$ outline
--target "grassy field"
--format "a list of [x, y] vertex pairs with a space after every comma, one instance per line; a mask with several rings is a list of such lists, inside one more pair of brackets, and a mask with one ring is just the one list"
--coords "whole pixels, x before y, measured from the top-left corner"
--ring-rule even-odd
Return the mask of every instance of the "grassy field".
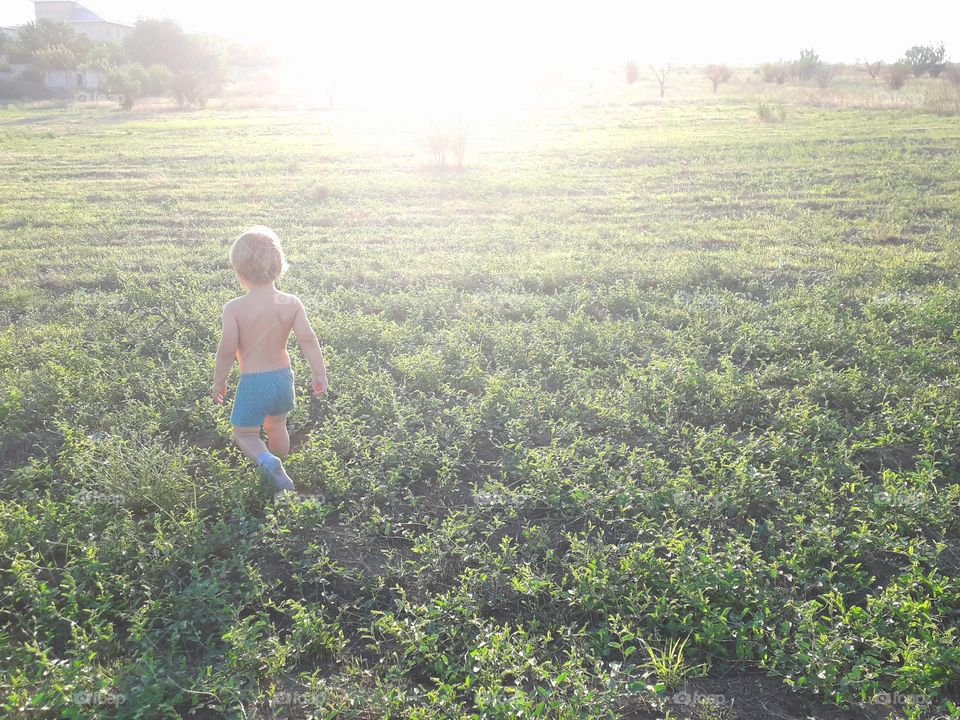
[[[878, 718], [960, 717], [960, 304], [960, 120], [915, 111], [789, 106], [784, 122], [761, 123], [754, 100], [723, 98], [691, 102], [600, 102], [531, 112], [474, 126], [464, 171], [431, 169], [418, 147], [418, 127], [357, 112], [230, 110], [155, 113], [13, 107], [0, 110], [0, 713], [10, 718]], [[256, 221], [274, 225], [287, 247], [291, 270], [281, 287], [302, 296], [327, 353], [332, 392], [321, 400], [307, 398], [305, 362], [295, 354], [299, 401], [288, 469], [308, 497], [275, 507], [231, 442], [227, 410], [208, 401], [221, 305], [239, 290], [226, 259], [229, 242]]]

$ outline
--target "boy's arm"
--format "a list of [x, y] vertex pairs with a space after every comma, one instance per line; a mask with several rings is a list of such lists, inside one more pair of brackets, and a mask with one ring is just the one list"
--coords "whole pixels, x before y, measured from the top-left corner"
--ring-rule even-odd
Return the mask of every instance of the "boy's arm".
[[318, 339], [307, 317], [305, 309], [301, 301], [297, 298], [297, 310], [293, 325], [293, 329], [301, 349], [311, 366], [313, 372], [312, 385], [316, 394], [320, 395], [327, 391], [326, 369], [322, 350]]
[[235, 360], [239, 335], [236, 317], [234, 312], [229, 303], [223, 308], [223, 324], [221, 338], [216, 355], [216, 363], [214, 379], [211, 391], [213, 401], [223, 404], [226, 392], [227, 378]]

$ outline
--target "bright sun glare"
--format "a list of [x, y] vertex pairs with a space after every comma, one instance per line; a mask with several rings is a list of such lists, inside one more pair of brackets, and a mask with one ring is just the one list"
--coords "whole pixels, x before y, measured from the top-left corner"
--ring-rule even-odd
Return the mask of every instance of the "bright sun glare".
[[[431, 6], [419, 5], [415, 12], [399, 4], [377, 7], [375, 21], [364, 21], [355, 8], [307, 8], [304, 27], [291, 29], [277, 46], [293, 84], [307, 94], [321, 99], [329, 92], [349, 103], [414, 111], [477, 111], [509, 108], [529, 102], [552, 69], [563, 48], [554, 47], [557, 35], [549, 31], [549, 23], [536, 19], [533, 5], [503, 13], [494, 5], [435, 4]], [[329, 33], [315, 31], [326, 25], [332, 29]], [[338, 33], [334, 28], [350, 28], [350, 32]], [[576, 48], [570, 48], [566, 55], [576, 55]]]

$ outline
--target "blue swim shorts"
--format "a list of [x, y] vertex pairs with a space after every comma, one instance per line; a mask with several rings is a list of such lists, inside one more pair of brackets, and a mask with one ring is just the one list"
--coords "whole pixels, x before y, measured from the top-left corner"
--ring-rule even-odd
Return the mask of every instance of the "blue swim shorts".
[[285, 367], [276, 370], [242, 374], [237, 389], [230, 421], [232, 425], [244, 427], [261, 426], [266, 416], [278, 416], [289, 412], [295, 408], [294, 377], [291, 367]]

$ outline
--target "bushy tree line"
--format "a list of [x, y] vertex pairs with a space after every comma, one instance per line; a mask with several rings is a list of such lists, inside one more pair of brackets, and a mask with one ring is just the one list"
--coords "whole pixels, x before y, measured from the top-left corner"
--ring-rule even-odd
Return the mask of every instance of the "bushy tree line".
[[813, 49], [802, 49], [798, 58], [792, 61], [781, 61], [774, 63], [765, 63], [760, 67], [759, 72], [763, 81], [769, 83], [783, 84], [791, 80], [800, 81], [813, 81], [822, 89], [827, 88], [843, 68], [842, 64], [824, 62]]
[[[940, 77], [945, 71], [952, 76], [953, 71], [948, 59], [945, 46], [942, 42], [936, 45], [916, 45], [911, 47], [896, 62], [889, 64], [879, 61], [864, 61], [861, 66], [873, 80], [882, 79], [890, 90], [898, 90], [906, 84], [910, 77], [921, 77], [928, 74], [931, 78]], [[759, 70], [763, 82], [781, 84], [791, 80], [805, 81], [812, 80], [822, 88], [826, 88], [843, 68], [842, 65], [826, 63], [811, 49], [801, 50], [799, 59], [788, 62], [782, 61], [762, 64]]]
[[204, 106], [209, 98], [217, 94], [229, 80], [226, 67], [235, 51], [217, 37], [184, 32], [175, 21], [168, 19], [140, 19], [122, 44], [95, 42], [73, 30], [68, 24], [43, 20], [21, 26], [14, 38], [6, 38], [0, 48], [8, 64], [25, 66], [19, 77], [27, 83], [42, 84], [47, 72], [59, 70], [66, 72], [91, 70], [103, 73], [106, 81], [105, 91], [118, 97], [123, 107], [131, 108], [138, 99], [148, 96], [172, 96], [179, 104]]
[[[915, 45], [908, 49], [900, 59], [889, 65], [881, 61], [857, 61], [873, 80], [882, 79], [890, 90], [900, 90], [913, 77], [928, 75], [932, 78], [943, 77], [949, 85], [960, 86], [960, 65], [950, 64], [944, 42], [934, 45]], [[824, 62], [812, 48], [801, 50], [798, 58], [791, 61], [764, 62], [756, 71], [766, 83], [784, 84], [790, 81], [811, 81], [822, 89], [828, 88], [836, 77], [845, 70], [845, 64]], [[704, 73], [716, 94], [720, 84], [728, 82], [733, 73], [727, 65], [711, 64], [704, 68]], [[663, 98], [668, 79], [670, 66], [650, 66], [650, 70]], [[624, 67], [627, 84], [635, 84], [641, 77], [641, 67], [634, 61], [629, 61]]]
[[898, 90], [906, 84], [911, 76], [918, 78], [927, 75], [932, 78], [938, 78], [946, 71], [951, 74], [952, 68], [949, 64], [945, 46], [942, 42], [936, 45], [915, 45], [908, 49], [903, 56], [893, 63], [888, 65], [881, 61], [864, 62], [863, 66], [868, 75], [874, 80], [882, 79], [891, 90]]

